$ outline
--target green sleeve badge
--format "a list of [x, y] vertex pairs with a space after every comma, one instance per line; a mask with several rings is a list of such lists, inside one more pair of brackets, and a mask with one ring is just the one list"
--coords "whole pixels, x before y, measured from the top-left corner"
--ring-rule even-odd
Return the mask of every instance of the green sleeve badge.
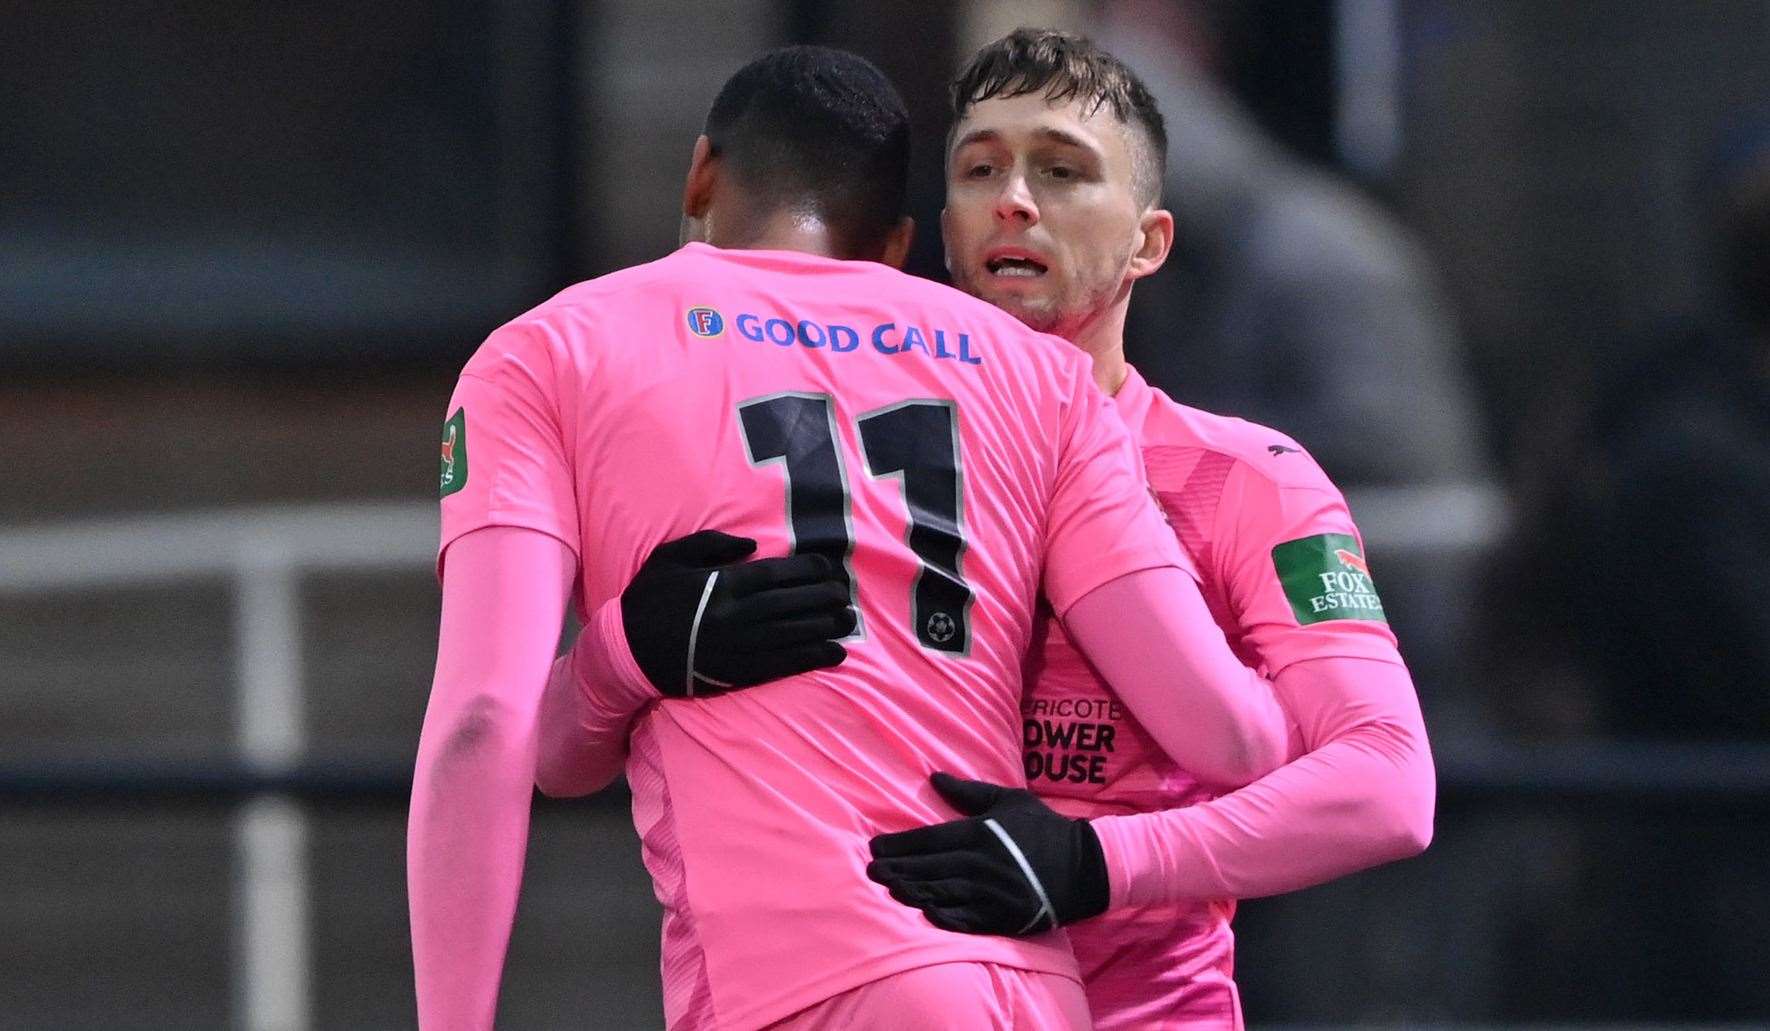
[[465, 409], [461, 408], [446, 422], [442, 433], [440, 468], [440, 496], [445, 497], [462, 489], [467, 482], [468, 468], [467, 435]]
[[1375, 590], [1358, 541], [1351, 535], [1329, 533], [1312, 536], [1279, 544], [1272, 551], [1274, 565], [1285, 594], [1299, 623], [1305, 625], [1336, 619], [1355, 619], [1386, 622], [1383, 606]]

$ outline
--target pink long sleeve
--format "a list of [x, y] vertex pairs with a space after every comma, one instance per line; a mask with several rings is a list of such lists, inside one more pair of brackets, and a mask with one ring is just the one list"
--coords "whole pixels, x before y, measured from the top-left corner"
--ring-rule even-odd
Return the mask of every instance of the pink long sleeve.
[[634, 719], [661, 696], [637, 666], [626, 642], [619, 595], [614, 596], [593, 613], [573, 647], [555, 662], [543, 702], [535, 783], [544, 794], [554, 797], [574, 797], [600, 790], [620, 775], [626, 760], [629, 735]]
[[424, 1030], [492, 1028], [505, 953], [515, 910], [525, 854], [536, 749], [537, 715], [562, 628], [564, 607], [577, 562], [566, 543], [545, 533], [509, 526], [494, 526], [472, 531], [447, 545], [437, 666], [419, 746], [408, 828], [408, 885], [419, 1021]]
[[1067, 633], [1163, 750], [1202, 782], [1224, 788], [1246, 785], [1283, 764], [1291, 751], [1289, 720], [1270, 683], [1245, 666], [1234, 654], [1210, 614], [1193, 578], [1177, 568], [1143, 570], [1110, 581], [1076, 601], [1061, 617]]
[[1239, 791], [1197, 805], [1142, 814], [1094, 818], [1111, 878], [1112, 907], [1182, 900], [1256, 897], [1296, 890], [1422, 851], [1431, 840], [1436, 778], [1415, 691], [1403, 664], [1363, 658], [1316, 658], [1289, 665], [1276, 678], [1275, 687], [1298, 724], [1308, 753]]

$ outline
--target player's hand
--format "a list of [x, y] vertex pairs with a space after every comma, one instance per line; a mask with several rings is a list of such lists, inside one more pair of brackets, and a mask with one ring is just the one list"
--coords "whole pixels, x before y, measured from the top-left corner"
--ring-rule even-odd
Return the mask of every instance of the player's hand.
[[745, 561], [756, 549], [756, 541], [709, 530], [664, 543], [652, 552], [621, 596], [621, 613], [628, 645], [639, 668], [663, 695], [674, 698], [711, 696], [841, 663], [847, 651], [836, 641], [852, 633], [856, 624], [848, 587], [825, 557], [811, 554]]
[[1104, 856], [1096, 834], [1087, 821], [1060, 816], [1027, 790], [954, 777], [937, 771], [930, 780], [938, 792], [968, 818], [872, 838], [867, 877], [885, 886], [896, 901], [921, 910], [933, 925], [952, 931], [1019, 936], [1034, 934], [1105, 912], [1110, 890]]

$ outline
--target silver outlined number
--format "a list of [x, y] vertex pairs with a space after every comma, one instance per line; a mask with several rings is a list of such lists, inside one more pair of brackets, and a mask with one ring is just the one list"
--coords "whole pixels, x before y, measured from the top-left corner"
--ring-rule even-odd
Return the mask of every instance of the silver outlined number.
[[[871, 479], [898, 479], [910, 518], [906, 543], [921, 565], [912, 589], [911, 618], [913, 635], [924, 648], [960, 656], [969, 654], [972, 592], [964, 578], [963, 478], [958, 439], [959, 414], [955, 403], [943, 400], [907, 400], [858, 417], [857, 434]], [[749, 461], [754, 467], [779, 462], [785, 466], [787, 516], [794, 552], [823, 554], [840, 570], [854, 599], [852, 500], [844, 463], [837, 445], [831, 397], [823, 394], [788, 392], [743, 401], [736, 407]]]

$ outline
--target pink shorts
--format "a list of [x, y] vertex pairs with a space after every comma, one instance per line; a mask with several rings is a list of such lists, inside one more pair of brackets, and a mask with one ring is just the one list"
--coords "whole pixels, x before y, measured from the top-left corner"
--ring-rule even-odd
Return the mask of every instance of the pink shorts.
[[1062, 975], [1029, 971], [981, 962], [949, 962], [912, 969], [846, 991], [771, 1025], [768, 1031], [834, 1031], [913, 1028], [919, 1031], [1088, 1031], [1092, 1026], [1082, 984]]

